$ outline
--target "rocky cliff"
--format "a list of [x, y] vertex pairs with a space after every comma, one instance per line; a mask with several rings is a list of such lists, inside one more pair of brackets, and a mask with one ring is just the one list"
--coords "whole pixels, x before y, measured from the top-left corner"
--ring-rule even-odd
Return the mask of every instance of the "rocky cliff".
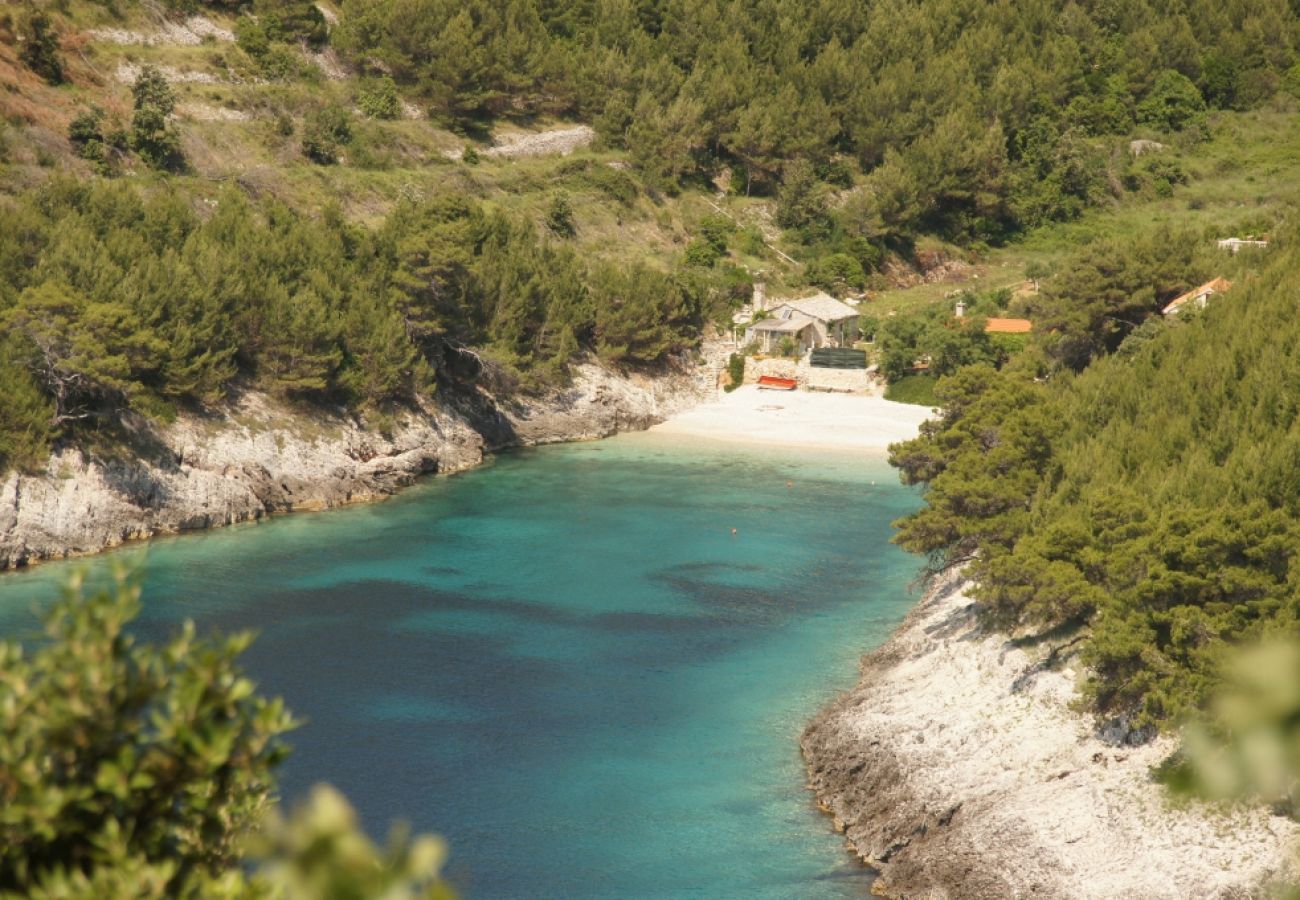
[[811, 786], [854, 852], [881, 873], [874, 892], [896, 898], [1240, 898], [1266, 895], [1266, 883], [1293, 875], [1296, 823], [1264, 811], [1174, 807], [1150, 773], [1174, 748], [1170, 738], [1147, 741], [1115, 725], [1102, 729], [1071, 709], [1076, 675], [1069, 664], [1020, 647], [980, 627], [959, 575], [936, 584], [886, 645], [863, 659], [861, 683], [829, 705], [808, 727], [801, 739]]
[[502, 403], [483, 393], [460, 393], [406, 412], [382, 432], [341, 413], [297, 411], [257, 393], [245, 393], [211, 416], [184, 415], [165, 427], [129, 415], [119, 424], [126, 443], [112, 442], [113, 450], [61, 449], [51, 457], [44, 472], [34, 475], [10, 474], [0, 486], [0, 570], [52, 558], [90, 553], [150, 535], [231, 524], [282, 511], [326, 508], [385, 497], [424, 474], [454, 472], [480, 463], [485, 452], [504, 447], [599, 438], [624, 430], [643, 429], [712, 392], [695, 367], [683, 363], [655, 377], [618, 374], [591, 363], [577, 367], [572, 385], [538, 398]]

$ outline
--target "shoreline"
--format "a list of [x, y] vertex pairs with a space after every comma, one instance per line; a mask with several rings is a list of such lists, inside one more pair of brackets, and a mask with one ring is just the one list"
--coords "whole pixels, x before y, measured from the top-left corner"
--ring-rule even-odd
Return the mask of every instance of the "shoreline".
[[323, 510], [384, 500], [426, 475], [455, 473], [480, 465], [487, 454], [520, 447], [601, 439], [629, 431], [646, 432], [672, 441], [701, 440], [721, 445], [780, 446], [838, 453], [864, 451], [882, 455], [890, 442], [911, 437], [930, 411], [869, 396], [799, 393], [775, 397], [750, 385], [726, 395], [703, 383], [700, 369], [680, 361], [657, 376], [616, 373], [591, 362], [576, 367], [573, 384], [543, 397], [503, 404], [483, 395], [450, 397], [445, 404], [409, 410], [387, 434], [365, 428], [353, 418], [322, 410], [306, 415], [253, 392], [242, 394], [216, 417], [182, 416], [173, 424], [157, 429], [137, 417], [127, 422], [139, 455], [110, 459], [72, 447], [55, 452], [41, 475], [10, 474], [0, 485], [0, 573], [27, 568], [42, 562], [82, 557], [149, 538], [252, 522], [283, 513]]
[[154, 537], [248, 523], [284, 513], [322, 510], [384, 500], [426, 475], [452, 474], [480, 465], [489, 453], [512, 448], [600, 439], [625, 431], [642, 430], [703, 400], [709, 392], [696, 366], [678, 360], [654, 376], [615, 372], [592, 362], [576, 365], [572, 384], [540, 397], [501, 403], [485, 394], [455, 395], [407, 409], [386, 432], [364, 426], [353, 417], [326, 409], [304, 413], [256, 392], [241, 393], [215, 416], [183, 415], [167, 426], [154, 426], [138, 416], [124, 416], [123, 426], [133, 443], [110, 455], [66, 447], [53, 453], [41, 474], [10, 473], [0, 481], [0, 573], [24, 569], [43, 562], [83, 557]]
[[862, 658], [859, 683], [826, 706], [808, 725], [800, 740], [810, 790], [852, 852], [879, 874], [872, 892], [888, 897], [1043, 898], [1232, 898], [1262, 896], [1270, 883], [1295, 875], [1294, 849], [1300, 825], [1266, 810], [1173, 804], [1149, 772], [1177, 747], [1171, 736], [1135, 745], [1124, 732], [1103, 736], [1091, 719], [1073, 709], [1078, 662], [1068, 657], [1060, 667], [1043, 667], [1044, 648], [1027, 651], [980, 627], [961, 574], [936, 579], [886, 643]]
[[832, 452], [869, 451], [884, 454], [890, 444], [915, 437], [922, 422], [934, 416], [931, 408], [899, 403], [873, 395], [763, 390], [746, 384], [707, 403], [702, 403], [647, 429], [651, 435], [757, 446], [779, 446]]

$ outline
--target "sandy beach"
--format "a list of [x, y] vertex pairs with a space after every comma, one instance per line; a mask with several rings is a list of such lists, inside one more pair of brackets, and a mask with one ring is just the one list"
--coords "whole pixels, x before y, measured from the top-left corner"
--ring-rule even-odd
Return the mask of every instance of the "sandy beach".
[[650, 434], [833, 450], [873, 450], [883, 453], [889, 444], [914, 437], [921, 423], [935, 415], [930, 408], [893, 402], [876, 396], [761, 390], [754, 386], [745, 386], [674, 416], [650, 429]]

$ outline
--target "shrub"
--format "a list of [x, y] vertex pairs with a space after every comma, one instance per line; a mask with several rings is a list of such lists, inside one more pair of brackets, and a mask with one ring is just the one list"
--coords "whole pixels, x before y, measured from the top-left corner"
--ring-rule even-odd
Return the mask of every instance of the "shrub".
[[0, 818], [0, 892], [7, 896], [138, 898], [187, 897], [416, 897], [450, 900], [454, 895], [438, 875], [447, 851], [440, 838], [395, 831], [386, 847], [376, 847], [362, 832], [350, 804], [329, 786], [319, 785], [287, 821], [273, 809], [274, 770], [288, 752], [280, 736], [295, 724], [279, 700], [262, 699], [240, 669], [239, 658], [252, 639], [248, 633], [220, 639], [199, 639], [190, 623], [162, 647], [132, 640], [127, 628], [140, 609], [138, 588], [119, 574], [117, 591], [83, 599], [77, 579], [46, 618], [46, 638], [29, 646], [0, 643], [0, 772], [4, 772], [4, 816]]
[[841, 296], [848, 290], [861, 290], [865, 285], [866, 277], [861, 263], [851, 255], [844, 253], [833, 253], [820, 258], [809, 267], [807, 277], [810, 282], [837, 296]]
[[704, 238], [698, 238], [690, 242], [685, 251], [685, 261], [687, 265], [696, 267], [709, 268], [715, 264], [721, 255], [714, 245]]
[[104, 879], [125, 872], [168, 887], [168, 893], [202, 895], [237, 858], [237, 842], [270, 803], [270, 773], [287, 752], [279, 736], [295, 724], [280, 702], [259, 698], [235, 661], [253, 639], [248, 633], [220, 640], [198, 640], [191, 625], [161, 649], [128, 640], [125, 627], [140, 612], [139, 589], [122, 582], [116, 595], [101, 594], [86, 602], [76, 584], [46, 618], [47, 643], [28, 654], [11, 644], [0, 647], [0, 770], [7, 773], [5, 814], [0, 833], [0, 890], [29, 895], [78, 873], [104, 890]]
[[702, 237], [712, 245], [719, 255], [726, 253], [730, 235], [735, 232], [736, 226], [731, 220], [722, 215], [711, 215], [703, 218], [699, 225], [699, 231]]
[[559, 237], [571, 237], [575, 232], [572, 207], [566, 193], [560, 192], [553, 196], [548, 206], [545, 217], [545, 223], [548, 229]]
[[743, 384], [745, 368], [745, 358], [743, 354], [734, 353], [729, 356], [728, 367], [729, 382], [724, 389], [728, 392], [734, 391]]
[[69, 139], [77, 155], [84, 159], [102, 163], [106, 157], [106, 149], [102, 126], [105, 111], [95, 105], [78, 114], [69, 124]]
[[1137, 107], [1138, 121], [1169, 131], [1179, 131], [1200, 119], [1205, 111], [1205, 102], [1196, 86], [1182, 74], [1173, 70], [1166, 70], [1160, 74], [1148, 95]]
[[250, 16], [243, 16], [237, 21], [235, 30], [237, 45], [253, 58], [260, 61], [270, 49], [271, 43], [265, 27], [261, 21]]
[[395, 82], [391, 77], [385, 75], [379, 78], [363, 83], [358, 92], [357, 103], [363, 114], [370, 118], [389, 120], [397, 119], [402, 112]]
[[31, 70], [51, 84], [58, 84], [63, 81], [64, 75], [62, 62], [58, 52], [60, 46], [49, 16], [40, 8], [31, 10], [20, 22], [18, 32], [20, 58]]
[[264, 24], [267, 36], [274, 41], [297, 42], [301, 41], [317, 49], [328, 41], [328, 24], [322, 12], [309, 0], [257, 0], [255, 8]]
[[316, 163], [324, 165], [334, 164], [339, 161], [343, 146], [351, 141], [352, 135], [350, 116], [346, 110], [338, 106], [330, 105], [317, 110], [309, 116], [303, 128], [302, 149], [305, 156]]

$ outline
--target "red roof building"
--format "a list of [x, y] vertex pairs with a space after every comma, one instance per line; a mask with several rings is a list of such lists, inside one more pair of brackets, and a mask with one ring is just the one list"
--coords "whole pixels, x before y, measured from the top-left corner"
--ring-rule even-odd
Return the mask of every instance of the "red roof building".
[[1000, 318], [992, 317], [987, 319], [985, 332], [992, 334], [1026, 334], [1032, 330], [1032, 320], [1017, 318]]
[[1174, 299], [1162, 309], [1162, 314], [1166, 316], [1176, 314], [1188, 303], [1194, 304], [1196, 308], [1204, 308], [1209, 298], [1215, 294], [1225, 292], [1231, 287], [1231, 283], [1223, 278], [1219, 277], [1196, 288]]

